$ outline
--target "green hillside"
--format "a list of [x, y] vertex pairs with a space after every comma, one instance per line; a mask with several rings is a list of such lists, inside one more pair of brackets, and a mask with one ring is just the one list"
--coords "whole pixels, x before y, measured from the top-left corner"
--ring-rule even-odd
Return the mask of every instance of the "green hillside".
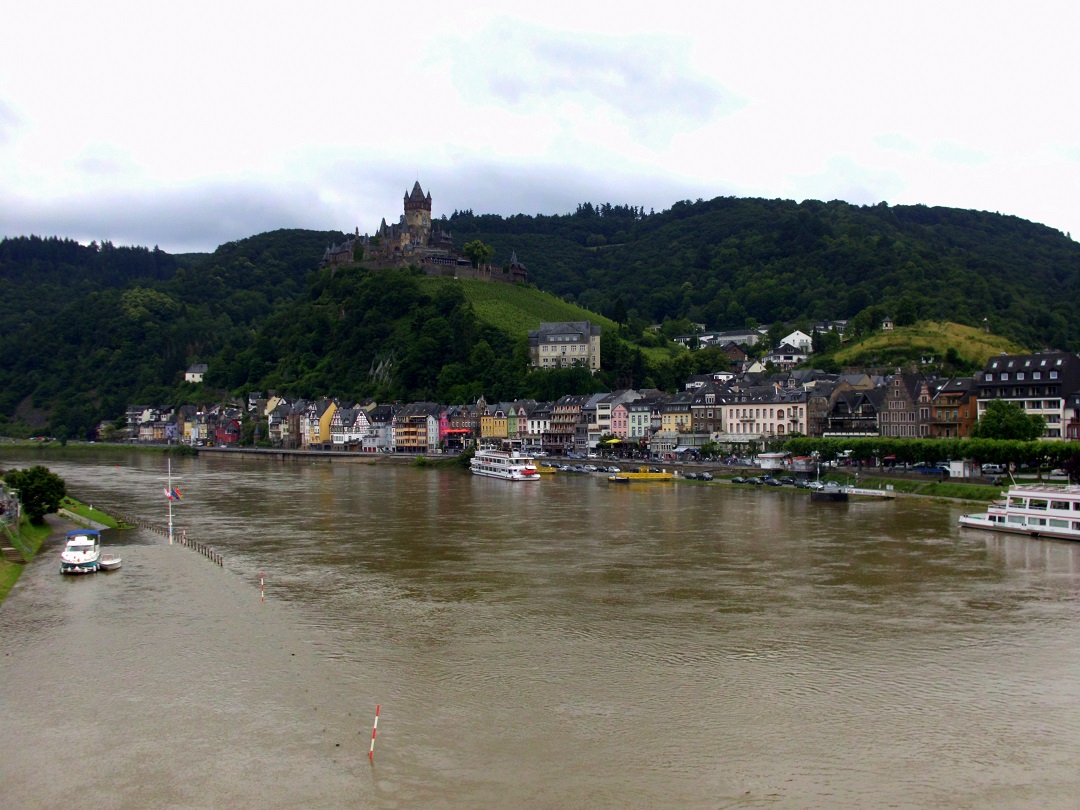
[[921, 322], [912, 326], [896, 328], [889, 332], [878, 332], [838, 350], [832, 357], [841, 366], [868, 367], [890, 367], [933, 357], [938, 365], [948, 363], [955, 371], [980, 370], [991, 356], [1002, 354], [1023, 354], [1031, 351], [1004, 337], [988, 333], [983, 330], [947, 322]]
[[615, 330], [617, 326], [613, 321], [575, 304], [570, 303], [530, 286], [495, 283], [476, 280], [426, 277], [420, 279], [420, 288], [430, 295], [447, 285], [455, 286], [462, 291], [478, 316], [485, 322], [512, 335], [524, 335], [528, 330], [537, 328], [541, 322], [578, 321], [590, 321], [607, 329]]

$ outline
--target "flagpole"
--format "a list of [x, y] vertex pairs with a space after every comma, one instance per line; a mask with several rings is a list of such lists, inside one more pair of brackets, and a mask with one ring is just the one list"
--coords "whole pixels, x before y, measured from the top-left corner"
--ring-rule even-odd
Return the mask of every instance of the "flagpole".
[[173, 524], [172, 503], [171, 468], [171, 457], [168, 460], [168, 489], [170, 494], [167, 498], [168, 502], [168, 543], [173, 545]]

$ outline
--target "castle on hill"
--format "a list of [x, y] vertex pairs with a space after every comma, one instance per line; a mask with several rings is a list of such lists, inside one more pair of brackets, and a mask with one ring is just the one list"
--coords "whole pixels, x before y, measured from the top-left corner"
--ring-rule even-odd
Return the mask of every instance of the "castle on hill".
[[473, 268], [471, 261], [454, 249], [451, 231], [444, 230], [437, 221], [433, 224], [431, 215], [432, 201], [430, 189], [426, 196], [417, 180], [412, 190], [404, 195], [403, 207], [404, 211], [397, 223], [389, 225], [384, 217], [375, 235], [360, 235], [357, 227], [355, 237], [340, 245], [329, 246], [324, 254], [321, 266], [344, 265], [359, 261], [373, 269], [383, 269], [413, 266], [419, 266], [427, 275], [523, 283], [527, 281], [527, 269], [518, 260], [514, 251], [507, 269], [488, 264]]

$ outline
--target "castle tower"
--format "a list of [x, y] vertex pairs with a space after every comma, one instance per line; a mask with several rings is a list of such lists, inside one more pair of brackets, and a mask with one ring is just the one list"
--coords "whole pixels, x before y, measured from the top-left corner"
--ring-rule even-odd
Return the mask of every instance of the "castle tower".
[[410, 235], [411, 241], [426, 245], [430, 241], [431, 229], [431, 213], [432, 201], [430, 192], [425, 196], [417, 180], [411, 192], [404, 196], [404, 213], [406, 227]]

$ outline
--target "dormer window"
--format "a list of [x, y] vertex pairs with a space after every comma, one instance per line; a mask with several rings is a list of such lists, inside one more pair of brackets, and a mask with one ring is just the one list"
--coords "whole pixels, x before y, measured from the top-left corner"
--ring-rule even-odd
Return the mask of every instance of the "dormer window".
[[1003, 372], [1000, 376], [1000, 380], [1003, 381], [1008, 381], [1009, 379], [1009, 375], [1007, 372]]

